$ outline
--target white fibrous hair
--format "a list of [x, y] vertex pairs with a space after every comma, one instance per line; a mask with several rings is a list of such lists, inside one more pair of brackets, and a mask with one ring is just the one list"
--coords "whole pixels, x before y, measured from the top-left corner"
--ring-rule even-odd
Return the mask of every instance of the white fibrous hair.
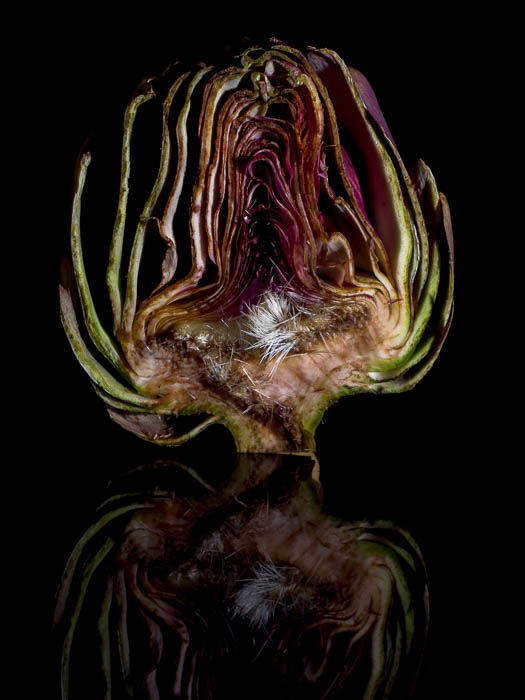
[[219, 346], [218, 357], [214, 354], [209, 352], [203, 354], [203, 361], [210, 376], [216, 381], [225, 382], [229, 379], [234, 352], [233, 345], [230, 353], [225, 353], [224, 358]]
[[288, 590], [287, 578], [281, 568], [270, 562], [260, 562], [253, 570], [254, 577], [245, 580], [245, 584], [235, 593], [235, 614], [248, 620], [253, 627], [264, 628], [274, 615], [277, 607], [282, 601]]
[[310, 315], [309, 311], [297, 302], [291, 294], [268, 292], [260, 298], [257, 304], [249, 307], [243, 319], [245, 326], [242, 331], [254, 340], [248, 349], [255, 349], [260, 351], [262, 360], [267, 361], [275, 359], [279, 362], [286, 358], [296, 346], [302, 331], [299, 321], [301, 316]]

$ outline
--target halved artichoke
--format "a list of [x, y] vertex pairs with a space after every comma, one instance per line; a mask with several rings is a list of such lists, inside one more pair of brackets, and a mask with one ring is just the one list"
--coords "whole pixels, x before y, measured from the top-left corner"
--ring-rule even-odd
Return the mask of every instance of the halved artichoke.
[[[162, 444], [180, 444], [216, 421], [231, 430], [239, 451], [289, 452], [313, 449], [315, 429], [327, 407], [344, 394], [363, 392], [397, 392], [409, 389], [433, 366], [450, 325], [453, 292], [452, 235], [448, 205], [423, 161], [407, 172], [368, 81], [331, 50], [310, 48], [305, 53], [274, 41], [269, 48], [249, 48], [228, 68], [202, 67], [175, 75], [163, 100], [159, 121], [161, 144], [158, 170], [126, 254], [132, 163], [132, 139], [137, 112], [155, 96], [152, 80], [145, 81], [127, 108], [124, 121], [120, 194], [107, 267], [107, 280], [114, 321], [112, 333], [102, 327], [87, 282], [80, 238], [81, 199], [91, 155], [86, 153], [80, 158], [73, 206], [71, 242], [74, 271], [88, 337], [110, 366], [103, 366], [82, 338], [72, 300], [73, 278], [63, 282], [61, 289], [62, 320], [72, 346], [115, 421], [145, 439]], [[144, 300], [137, 297], [144, 250], [153, 235], [165, 244], [156, 286]], [[196, 414], [196, 422], [184, 435], [177, 434], [177, 417]]]

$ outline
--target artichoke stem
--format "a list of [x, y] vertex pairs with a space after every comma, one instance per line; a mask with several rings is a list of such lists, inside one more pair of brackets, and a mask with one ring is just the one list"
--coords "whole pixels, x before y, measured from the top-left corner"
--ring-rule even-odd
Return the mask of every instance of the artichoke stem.
[[228, 418], [225, 422], [226, 426], [232, 433], [238, 452], [245, 453], [301, 454], [315, 451], [314, 433], [306, 429], [290, 416], [286, 421], [274, 419], [265, 421], [251, 418], [245, 414]]

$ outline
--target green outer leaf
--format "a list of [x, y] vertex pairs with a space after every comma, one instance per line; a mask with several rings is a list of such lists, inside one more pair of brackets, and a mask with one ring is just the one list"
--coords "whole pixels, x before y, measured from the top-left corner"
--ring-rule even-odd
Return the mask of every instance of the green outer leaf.
[[136, 405], [115, 399], [114, 396], [108, 394], [94, 383], [93, 387], [98, 396], [110, 407], [123, 411], [134, 413], [153, 414], [171, 416], [188, 416], [203, 413], [212, 413], [219, 416], [224, 412], [224, 408], [217, 405], [210, 401], [204, 402], [200, 404], [191, 404], [179, 410], [162, 406], [161, 404], [155, 403], [150, 406], [146, 406]]
[[76, 175], [77, 179], [73, 204], [71, 228], [71, 246], [73, 265], [85, 323], [90, 336], [97, 348], [120, 373], [129, 379], [128, 375], [123, 365], [121, 356], [114, 342], [102, 327], [95, 309], [87, 279], [83, 256], [80, 233], [81, 201], [87, 170], [91, 160], [91, 156], [88, 152], [81, 156], [78, 164]]
[[109, 406], [116, 409], [133, 413], [150, 413], [162, 415], [174, 415], [174, 410], [163, 408], [155, 403], [148, 405], [133, 404], [125, 401], [116, 399], [113, 395], [106, 393], [101, 387], [94, 383], [92, 384], [93, 388], [97, 395]]
[[[371, 367], [372, 374], [372, 378], [382, 381], [394, 378], [401, 373], [394, 371], [401, 367], [404, 372], [422, 359], [429, 350], [431, 345], [428, 331], [424, 336], [428, 324], [432, 325], [432, 318], [441, 302], [444, 308], [442, 318], [433, 324], [436, 329], [432, 335], [436, 336], [447, 323], [451, 310], [453, 287], [453, 250], [452, 235], [448, 205], [445, 198], [441, 198], [430, 170], [423, 161], [418, 161], [415, 179], [425, 211], [425, 215], [432, 239], [430, 250], [430, 261], [424, 287], [420, 290], [417, 309], [412, 331], [400, 354], [393, 358], [381, 360]], [[448, 273], [444, 283], [440, 278], [444, 272]]]
[[112, 376], [92, 355], [81, 336], [70, 293], [65, 287], [61, 286], [60, 291], [61, 320], [71, 346], [79, 362], [90, 378], [96, 384], [109, 395], [135, 405], [153, 406], [157, 401], [142, 396], [125, 387]]
[[121, 163], [120, 191], [109, 256], [109, 261], [106, 273], [106, 279], [113, 312], [114, 326], [115, 333], [120, 330], [122, 318], [121, 278], [121, 264], [126, 217], [127, 203], [129, 191], [130, 159], [130, 148], [132, 131], [137, 111], [140, 106], [155, 95], [150, 84], [151, 78], [141, 82], [141, 90], [128, 106], [125, 113]]
[[403, 375], [374, 386], [374, 391], [397, 392], [406, 391], [414, 386], [431, 368], [438, 356], [451, 324], [453, 313], [453, 301], [454, 281], [452, 235], [449, 210], [447, 201], [444, 195], [440, 195], [440, 200], [443, 218], [443, 224], [446, 241], [441, 241], [442, 248], [447, 246], [449, 259], [444, 271], [448, 271], [448, 278], [445, 288], [441, 290], [442, 305], [441, 312], [438, 304], [434, 305], [433, 312], [439, 314], [436, 321], [430, 320], [433, 325], [434, 330], [430, 337], [423, 336], [422, 345], [416, 349], [415, 362], [410, 361], [403, 369]]
[[393, 358], [376, 362], [370, 369], [370, 377], [375, 380], [382, 381], [399, 376], [397, 370], [405, 371], [421, 359], [429, 351], [428, 342], [421, 344], [422, 337], [434, 310], [440, 279], [440, 261], [437, 241], [431, 247], [430, 260], [430, 270], [424, 290], [421, 296], [422, 300], [417, 309], [412, 330], [408, 338], [402, 347], [402, 351]]

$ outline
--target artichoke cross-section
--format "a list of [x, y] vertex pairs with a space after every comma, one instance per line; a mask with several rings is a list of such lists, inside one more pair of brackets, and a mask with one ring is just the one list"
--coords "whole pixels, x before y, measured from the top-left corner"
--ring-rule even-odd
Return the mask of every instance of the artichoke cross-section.
[[[61, 287], [62, 320], [74, 352], [115, 421], [144, 439], [165, 445], [179, 445], [215, 422], [228, 427], [240, 452], [301, 452], [314, 448], [314, 432], [326, 408], [344, 395], [362, 392], [399, 392], [412, 388], [433, 365], [447, 333], [452, 315], [453, 274], [452, 235], [448, 206], [428, 167], [421, 160], [407, 171], [368, 80], [331, 50], [310, 48], [303, 51], [274, 41], [269, 46], [248, 49], [226, 68], [200, 65], [191, 70], [171, 68], [168, 87], [158, 88], [155, 80], [144, 80], [124, 113], [120, 184], [112, 237], [108, 236], [107, 287], [114, 327], [103, 327], [88, 284], [80, 234], [82, 195], [92, 154], [85, 153], [79, 158], [72, 214], [71, 242], [73, 274], [65, 274]], [[158, 169], [151, 174], [151, 189], [136, 221], [128, 213], [134, 198], [134, 147], [140, 137], [138, 115], [157, 108], [159, 150]], [[144, 258], [154, 236], [161, 241], [157, 280], [144, 298], [139, 293]], [[82, 311], [79, 315], [73, 302], [77, 289]]]

